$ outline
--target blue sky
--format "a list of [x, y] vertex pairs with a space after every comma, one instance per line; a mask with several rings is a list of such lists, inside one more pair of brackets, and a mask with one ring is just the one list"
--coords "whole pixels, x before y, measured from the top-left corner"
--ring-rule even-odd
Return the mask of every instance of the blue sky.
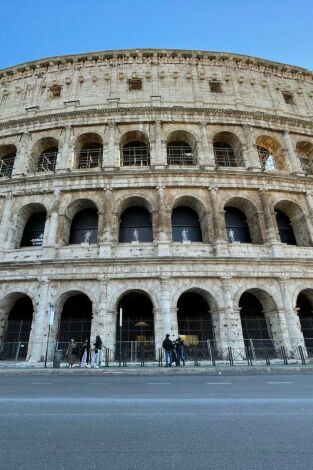
[[236, 52], [300, 66], [313, 70], [313, 0], [114, 0], [0, 0], [1, 25], [0, 30], [0, 68], [44, 57], [101, 50], [129, 48], [170, 48]]

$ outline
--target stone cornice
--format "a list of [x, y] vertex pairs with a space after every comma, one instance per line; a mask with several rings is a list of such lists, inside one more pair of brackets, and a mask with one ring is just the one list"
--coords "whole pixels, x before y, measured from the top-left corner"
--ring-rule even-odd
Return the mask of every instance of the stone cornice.
[[[160, 114], [165, 113], [173, 115], [196, 114], [201, 117], [210, 116], [215, 116], [223, 118], [228, 117], [232, 117], [245, 120], [251, 120], [277, 123], [283, 126], [289, 125], [294, 126], [303, 126], [313, 129], [313, 119], [308, 120], [277, 115], [256, 111], [251, 112], [249, 111], [230, 109], [221, 109], [201, 107], [191, 107], [178, 109], [174, 107], [118, 107], [120, 108], [94, 109], [89, 109], [49, 114], [45, 114], [37, 116], [11, 120], [0, 122], [0, 130], [7, 129], [17, 129], [21, 132], [25, 132], [30, 125], [39, 124], [50, 123], [54, 122], [56, 127], [64, 126], [64, 121], [83, 118], [99, 118], [104, 117], [131, 114], [149, 115], [148, 121], [151, 121], [151, 114], [155, 116], [155, 120], [160, 119]], [[88, 122], [88, 126], [92, 124], [97, 125], [97, 122], [94, 123]], [[76, 125], [84, 126], [84, 123], [77, 123]], [[170, 122], [174, 122], [171, 118]]]
[[77, 65], [104, 63], [119, 63], [143, 61], [157, 64], [173, 62], [180, 63], [188, 63], [192, 62], [198, 65], [200, 61], [209, 63], [213, 63], [232, 64], [237, 67], [239, 66], [248, 68], [257, 67], [268, 70], [272, 73], [285, 73], [302, 77], [308, 77], [313, 79], [312, 72], [304, 68], [263, 59], [245, 55], [223, 52], [169, 49], [130, 49], [126, 50], [119, 50], [101, 51], [70, 55], [58, 56], [45, 58], [17, 65], [0, 70], [0, 78], [10, 78], [12, 75], [25, 72], [37, 73], [41, 70], [46, 71], [51, 67], [73, 64], [73, 66]]

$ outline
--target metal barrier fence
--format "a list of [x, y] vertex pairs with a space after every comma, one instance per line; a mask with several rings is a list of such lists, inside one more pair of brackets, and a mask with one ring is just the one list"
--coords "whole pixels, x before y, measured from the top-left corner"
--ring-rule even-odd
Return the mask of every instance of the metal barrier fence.
[[[182, 356], [175, 349], [172, 356], [173, 365], [193, 366], [238, 365], [246, 364], [250, 366], [255, 365], [288, 364], [303, 363], [301, 364], [313, 363], [313, 339], [306, 339], [305, 346], [302, 341], [292, 340], [293, 347], [288, 349], [284, 343], [280, 341], [255, 339], [246, 341], [238, 348], [238, 342], [221, 344], [213, 340], [202, 341], [195, 344], [184, 345]], [[123, 341], [125, 342], [116, 342], [114, 350], [103, 346], [101, 352], [101, 365], [106, 367], [113, 366], [125, 367], [129, 366], [142, 367], [146, 365], [161, 367], [165, 365], [165, 353], [162, 347], [156, 346], [155, 342]], [[39, 344], [20, 341], [16, 342], [0, 342], [0, 361], [16, 362], [27, 360], [32, 357], [32, 352], [39, 346], [42, 353], [41, 360], [55, 367], [68, 363], [67, 351], [69, 342], [58, 342], [52, 340], [47, 344]], [[81, 357], [80, 344], [77, 344], [77, 353], [74, 358], [74, 363], [79, 364]], [[90, 355], [91, 360], [94, 353], [91, 348]], [[181, 362], [176, 356], [181, 356]]]

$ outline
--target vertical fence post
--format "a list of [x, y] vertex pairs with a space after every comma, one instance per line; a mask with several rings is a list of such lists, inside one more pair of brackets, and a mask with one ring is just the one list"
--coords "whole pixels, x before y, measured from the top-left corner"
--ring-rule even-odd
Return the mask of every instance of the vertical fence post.
[[233, 366], [234, 365], [233, 358], [232, 348], [230, 347], [228, 347], [228, 359], [230, 363], [230, 366]]
[[298, 347], [300, 358], [301, 360], [303, 365], [307, 364], [306, 363], [306, 361], [302, 346], [301, 345]]
[[284, 363], [284, 365], [288, 365], [288, 360], [286, 348], [285, 346], [281, 346], [281, 352]]
[[213, 345], [213, 347], [211, 349], [211, 353], [212, 365], [215, 366], [216, 366], [216, 352], [215, 345]]
[[20, 340], [17, 344], [16, 354], [15, 355], [15, 361], [16, 363], [18, 358], [21, 345], [21, 341]]
[[270, 365], [270, 361], [267, 347], [265, 346], [263, 349], [265, 359], [266, 363], [266, 365]]

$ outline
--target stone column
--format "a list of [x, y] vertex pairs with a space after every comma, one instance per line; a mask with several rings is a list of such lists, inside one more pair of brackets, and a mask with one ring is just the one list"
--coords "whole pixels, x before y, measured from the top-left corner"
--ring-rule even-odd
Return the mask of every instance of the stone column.
[[[285, 338], [287, 342], [286, 346], [289, 351], [293, 351], [299, 346], [305, 348], [305, 344], [300, 322], [296, 308], [293, 306], [291, 298], [289, 284], [291, 280], [287, 277], [283, 277], [278, 279], [279, 284], [283, 303], [284, 305], [284, 315], [282, 315], [283, 324], [282, 325], [282, 331], [283, 341]], [[285, 330], [287, 327], [288, 333]]]
[[29, 163], [29, 158], [31, 142], [31, 133], [27, 132], [22, 134], [19, 147], [18, 147], [12, 172], [12, 176], [20, 176], [26, 174]]
[[261, 171], [261, 164], [258, 153], [257, 148], [253, 140], [253, 131], [252, 127], [248, 124], [244, 124], [243, 127], [244, 134], [247, 147], [248, 155], [248, 159], [247, 166], [252, 169], [256, 169], [260, 171]]
[[160, 300], [162, 320], [160, 325], [160, 329], [157, 331], [155, 331], [155, 337], [160, 341], [164, 339], [166, 334], [170, 334], [172, 338], [175, 331], [171, 329], [176, 327], [177, 332], [177, 319], [176, 321], [176, 325], [173, 324], [173, 313], [172, 313], [170, 296], [169, 277], [160, 277]]
[[[48, 314], [49, 300], [48, 296], [49, 292], [49, 278], [45, 277], [39, 279], [36, 307], [34, 305], [34, 315], [29, 342], [27, 361], [32, 362], [37, 362], [44, 361], [47, 344], [47, 337], [49, 325], [48, 324]], [[51, 350], [51, 346], [49, 344], [49, 351]]]
[[105, 327], [104, 325], [105, 333], [105, 337], [104, 335], [105, 341], [105, 346], [111, 350], [113, 357], [115, 354], [116, 345], [117, 323], [117, 311], [108, 311], [106, 312], [105, 321]]
[[288, 131], [286, 130], [283, 134], [283, 139], [289, 161], [289, 166], [291, 170], [293, 173], [304, 174], [299, 157], [297, 156], [295, 152], [294, 147], [292, 140]]
[[267, 242], [271, 244], [272, 243], [278, 242], [278, 239], [276, 233], [277, 233], [277, 229], [275, 225], [274, 224], [274, 219], [273, 221], [274, 214], [271, 213], [270, 204], [270, 196], [266, 189], [260, 189], [259, 191], [262, 210], [263, 212], [265, 222]]
[[113, 191], [111, 187], [108, 186], [104, 188], [103, 201], [103, 207], [99, 212], [98, 233], [98, 237], [100, 248], [100, 256], [107, 257], [111, 257], [112, 239], [112, 213], [113, 195]]
[[108, 123], [108, 142], [106, 152], [106, 156], [104, 152], [103, 159], [103, 165], [104, 169], [110, 169], [120, 167], [120, 153], [119, 142], [116, 142], [116, 124], [114, 120], [110, 120]]
[[100, 275], [98, 278], [98, 310], [94, 309], [93, 314], [91, 328], [91, 342], [93, 342], [98, 334], [102, 338], [103, 345], [107, 347], [107, 340], [110, 340], [109, 336], [107, 336], [106, 319], [107, 294], [107, 286], [108, 280], [105, 275]]
[[219, 308], [220, 309], [211, 310], [210, 312], [212, 320], [212, 324], [214, 329], [214, 338], [217, 351], [220, 357], [225, 357], [225, 352], [228, 346], [228, 330], [226, 320], [226, 316], [225, 309]]
[[169, 244], [171, 240], [170, 235], [171, 221], [170, 223], [168, 211], [166, 211], [165, 192], [165, 186], [161, 185], [156, 187], [157, 191], [158, 211], [158, 256], [170, 256], [169, 248]]
[[207, 121], [203, 120], [199, 122], [199, 123], [201, 131], [201, 135], [202, 149], [203, 154], [200, 159], [200, 154], [199, 157], [199, 164], [203, 166], [207, 169], [209, 170], [213, 170], [216, 166], [214, 153], [213, 149], [213, 145], [209, 145], [209, 140], [207, 132], [206, 122]]
[[61, 171], [66, 171], [72, 169], [74, 161], [74, 149], [75, 141], [72, 128], [71, 126], [65, 126], [62, 131], [59, 141], [59, 147], [58, 156], [56, 164], [56, 172]]
[[55, 191], [54, 194], [54, 201], [51, 210], [49, 219], [49, 224], [47, 232], [47, 237], [45, 237], [44, 244], [46, 246], [55, 246], [56, 244], [56, 236], [58, 225], [58, 212], [60, 201], [61, 192], [59, 191]]
[[0, 227], [0, 250], [4, 250], [7, 246], [6, 243], [8, 239], [9, 230], [10, 224], [10, 220], [12, 212], [13, 205], [14, 199], [11, 192], [8, 192], [5, 197], [4, 207], [1, 220]]
[[213, 187], [208, 188], [210, 196], [210, 200], [212, 213], [213, 228], [215, 248], [217, 256], [224, 256], [227, 252], [227, 245], [225, 240], [223, 239], [218, 208], [218, 189]]
[[230, 294], [230, 287], [231, 277], [221, 277], [222, 289], [225, 308], [225, 318], [224, 328], [227, 328], [227, 338], [228, 346], [232, 347], [243, 353], [243, 358], [245, 357], [244, 350], [244, 342], [242, 328], [240, 313], [240, 309], [233, 306], [233, 301]]
[[154, 154], [152, 151], [151, 156], [151, 165], [153, 165], [157, 168], [164, 168], [167, 164], [167, 159], [166, 146], [163, 139], [163, 134], [162, 123], [159, 119], [155, 122], [154, 129], [155, 133], [154, 148]]

